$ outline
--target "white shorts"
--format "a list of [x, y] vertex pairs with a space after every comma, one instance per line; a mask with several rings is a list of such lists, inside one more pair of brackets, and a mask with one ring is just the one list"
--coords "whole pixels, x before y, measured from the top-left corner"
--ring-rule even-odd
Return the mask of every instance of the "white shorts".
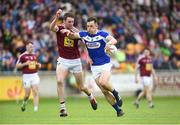
[[33, 85], [37, 85], [36, 84], [38, 85], [40, 83], [40, 79], [37, 73], [33, 73], [31, 74], [23, 74], [23, 82], [24, 88], [30, 88], [32, 84]]
[[105, 63], [107, 64], [96, 66], [91, 66], [91, 70], [94, 78], [96, 79], [97, 78], [101, 75], [102, 71], [106, 71], [111, 72], [111, 70], [112, 64], [110, 63]]
[[141, 83], [143, 84], [143, 88], [145, 86], [152, 87], [153, 83], [152, 81], [152, 77], [148, 76], [142, 76], [141, 79]]
[[73, 73], [77, 73], [82, 72], [82, 64], [80, 58], [76, 59], [65, 59], [61, 57], [60, 56], [57, 60], [57, 67], [59, 67], [59, 66], [63, 68], [68, 70], [69, 71]]

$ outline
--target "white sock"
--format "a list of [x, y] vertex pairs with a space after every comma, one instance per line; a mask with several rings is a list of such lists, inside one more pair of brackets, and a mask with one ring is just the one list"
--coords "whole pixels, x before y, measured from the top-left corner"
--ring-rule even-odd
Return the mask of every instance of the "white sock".
[[92, 93], [88, 96], [89, 100], [92, 100], [94, 97]]
[[37, 112], [38, 110], [38, 106], [34, 106], [34, 111]]
[[153, 106], [153, 102], [150, 102], [149, 105], [149, 107], [152, 107]]
[[138, 104], [139, 104], [139, 100], [136, 100], [135, 103]]
[[60, 109], [66, 109], [65, 102], [61, 103], [60, 104]]
[[23, 100], [23, 105], [27, 105], [27, 101], [28, 100], [24, 101], [26, 100]]

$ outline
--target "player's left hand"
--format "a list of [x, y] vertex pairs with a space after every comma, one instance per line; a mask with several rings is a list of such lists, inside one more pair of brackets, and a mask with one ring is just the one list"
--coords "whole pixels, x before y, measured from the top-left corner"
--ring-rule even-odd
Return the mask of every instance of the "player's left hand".
[[110, 50], [111, 45], [107, 43], [105, 47], [105, 50], [108, 51]]
[[154, 80], [155, 84], [159, 83], [158, 82], [158, 79], [155, 75]]
[[41, 64], [39, 63], [36, 64], [37, 66], [39, 70], [41, 68]]

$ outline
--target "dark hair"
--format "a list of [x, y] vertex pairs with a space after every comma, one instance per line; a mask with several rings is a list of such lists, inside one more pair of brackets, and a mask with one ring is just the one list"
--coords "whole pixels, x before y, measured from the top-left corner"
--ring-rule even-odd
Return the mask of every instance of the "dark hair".
[[28, 44], [33, 44], [33, 42], [31, 41], [26, 41], [25, 43], [26, 47]]
[[149, 51], [151, 56], [155, 56], [154, 55], [150, 48], [147, 47], [143, 49], [145, 50], [143, 51], [148, 50]]
[[151, 52], [151, 50], [147, 47], [143, 49], [146, 50], [147, 50]]
[[63, 18], [65, 21], [68, 17], [75, 18], [74, 14], [72, 13], [65, 13]]
[[88, 22], [94, 21], [94, 23], [98, 23], [97, 20], [97, 18], [95, 17], [90, 17], [87, 19], [87, 23]]

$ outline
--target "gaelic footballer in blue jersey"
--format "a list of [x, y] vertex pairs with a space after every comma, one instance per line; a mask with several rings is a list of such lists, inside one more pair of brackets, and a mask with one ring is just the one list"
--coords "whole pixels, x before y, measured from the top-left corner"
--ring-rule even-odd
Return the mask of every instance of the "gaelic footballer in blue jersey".
[[124, 114], [121, 108], [122, 104], [122, 100], [118, 94], [118, 93], [112, 86], [109, 82], [111, 74], [111, 68], [112, 64], [110, 62], [110, 57], [105, 53], [105, 49], [107, 51], [109, 50], [111, 45], [113, 45], [117, 43], [117, 40], [112, 36], [108, 33], [104, 31], [98, 29], [97, 19], [94, 17], [90, 17], [87, 21], [87, 31], [82, 31], [78, 33], [74, 33], [70, 31], [67, 31], [67, 35], [72, 39], [79, 39], [79, 38], [83, 39], [84, 42], [88, 51], [91, 61], [91, 70], [93, 74], [93, 76], [97, 84], [108, 101], [116, 111], [118, 117], [123, 115]]

